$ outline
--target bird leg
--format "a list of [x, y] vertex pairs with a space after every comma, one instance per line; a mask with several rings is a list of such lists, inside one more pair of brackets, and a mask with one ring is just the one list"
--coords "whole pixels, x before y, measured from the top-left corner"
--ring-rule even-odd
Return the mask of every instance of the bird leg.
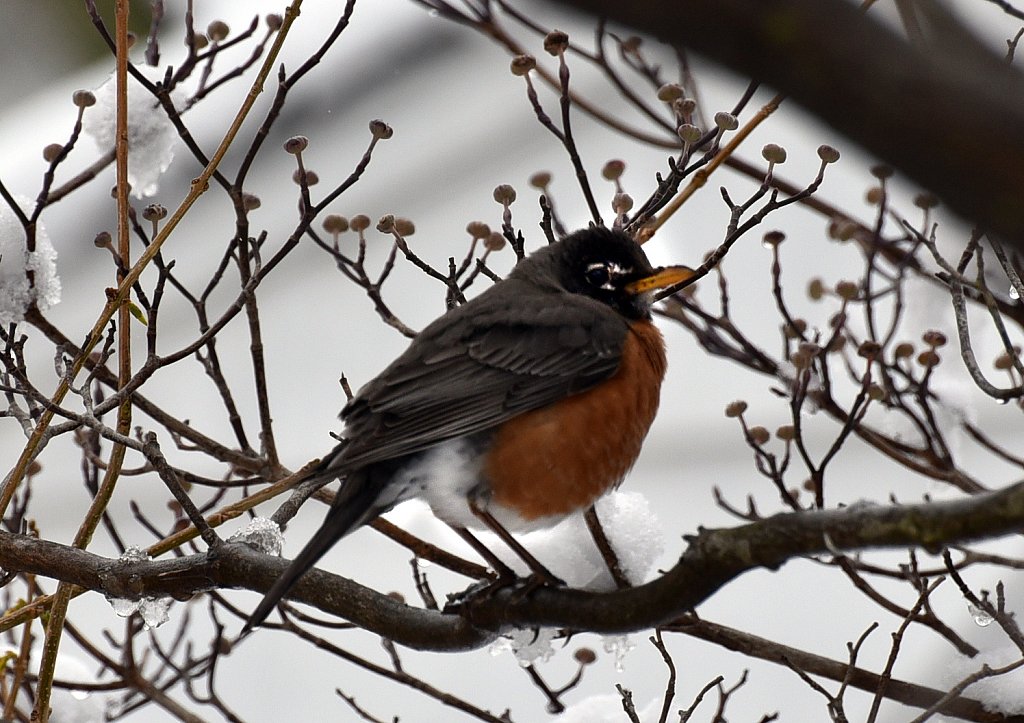
[[[501, 590], [517, 584], [519, 580], [515, 572], [499, 559], [496, 555], [465, 528], [451, 525], [454, 531], [474, 549], [498, 573], [495, 579], [474, 585], [462, 593], [450, 596], [444, 612], [457, 613], [463, 606], [471, 604], [476, 600], [489, 598]], [[513, 593], [512, 600], [517, 601], [528, 596], [540, 586], [565, 586], [564, 582], [552, 574], [509, 533], [494, 516], [478, 505], [474, 498], [468, 500], [470, 510], [515, 553], [531, 568], [531, 575], [523, 581], [523, 585]]]
[[605, 533], [599, 519], [595, 506], [592, 505], [584, 514], [585, 521], [593, 539], [612, 577], [617, 589], [628, 589], [631, 585], [622, 568], [620, 562]]
[[454, 525], [449, 526], [487, 562], [497, 575], [499, 580], [511, 581], [516, 579], [516, 573], [502, 561], [487, 547], [468, 530], [466, 528]]
[[552, 573], [529, 552], [522, 545], [490, 512], [479, 506], [474, 498], [470, 497], [468, 504], [471, 511], [482, 523], [496, 535], [530, 568], [533, 576], [539, 583], [555, 587], [566, 586], [563, 581]]

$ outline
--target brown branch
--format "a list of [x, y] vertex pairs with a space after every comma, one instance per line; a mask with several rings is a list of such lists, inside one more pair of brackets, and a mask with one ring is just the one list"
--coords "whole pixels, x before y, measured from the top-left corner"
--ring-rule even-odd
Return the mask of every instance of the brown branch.
[[[1024, 483], [999, 491], [950, 502], [903, 506], [897, 505], [780, 514], [736, 528], [703, 530], [689, 539], [690, 547], [675, 566], [658, 579], [637, 588], [607, 593], [542, 588], [525, 597], [507, 589], [459, 605], [463, 617], [410, 608], [342, 577], [315, 570], [301, 578], [291, 597], [339, 616], [401, 644], [418, 649], [457, 650], [480, 646], [494, 637], [485, 631], [509, 626], [554, 626], [608, 633], [626, 632], [654, 627], [675, 620], [746, 571], [762, 567], [774, 570], [791, 558], [842, 550], [873, 549], [900, 546], [923, 546], [929, 549], [1017, 532], [1024, 521], [1024, 487]], [[238, 587], [265, 592], [287, 566], [286, 560], [257, 554], [245, 545], [225, 544], [205, 554], [126, 565], [55, 543], [4, 533], [0, 537], [0, 567], [48, 576], [118, 597], [150, 595], [185, 595], [217, 587]]]
[[[184, 596], [220, 587], [233, 587], [267, 590], [284, 570], [289, 561], [259, 553], [244, 543], [225, 543], [208, 552], [174, 558], [132, 563], [109, 559], [61, 544], [8, 533], [0, 533], [0, 566], [13, 570], [34, 571], [86, 589], [100, 591], [113, 598], [136, 599], [143, 596]], [[481, 647], [494, 639], [495, 634], [475, 629], [461, 617], [413, 608], [345, 578], [315, 569], [300, 579], [290, 596], [293, 600], [314, 604], [323, 610], [344, 617], [359, 627], [385, 635], [398, 644], [417, 649], [457, 651]]]
[[[806, 673], [846, 683], [849, 687], [871, 692], [876, 689], [880, 678], [878, 674], [831, 659], [816, 655], [709, 621], [688, 618], [666, 626], [662, 630], [679, 632], [741, 653], [748, 658], [755, 658], [782, 665], [790, 665]], [[919, 707], [930, 706], [942, 699], [946, 692], [896, 679], [888, 679], [885, 695], [892, 700]], [[986, 710], [980, 701], [967, 698], [956, 698], [945, 703], [941, 713], [967, 720], [988, 723], [1008, 723], [1022, 720], [1021, 716], [1006, 716]]]
[[[193, 425], [183, 422], [138, 392], [134, 392], [131, 397], [133, 404], [152, 419], [163, 426], [172, 434], [188, 440], [213, 457], [240, 469], [250, 471], [258, 470], [262, 465], [262, 461], [253, 456], [228, 447], [199, 431]], [[33, 306], [26, 315], [26, 320], [37, 329], [58, 348], [64, 348], [72, 357], [81, 355], [81, 349], [68, 337]], [[99, 381], [112, 389], [117, 389], [117, 378], [113, 373], [91, 356], [86, 356], [85, 367]]]
[[[940, 196], [955, 210], [983, 226], [1000, 232], [1018, 248], [1024, 247], [1024, 210], [1016, 201], [1017, 189], [1024, 187], [1024, 165], [1014, 162], [1024, 155], [1024, 80], [996, 54], [983, 51], [968, 31], [957, 28], [957, 39], [946, 38], [942, 51], [922, 52], [875, 17], [842, 0], [786, 0], [752, 3], [741, 0], [691, 0], [683, 13], [675, 3], [653, 0], [623, 3], [612, 0], [562, 0], [595, 16], [606, 17], [653, 35], [674, 46], [687, 46], [749, 77], [755, 77], [787, 93], [815, 115]], [[965, 189], [964, 178], [976, 179]]]
[[846, 550], [914, 546], [937, 549], [954, 539], [964, 541], [1014, 533], [1024, 527], [1024, 482], [1005, 489], [951, 502], [914, 505], [869, 506], [865, 508], [778, 514], [741, 527], [703, 530], [688, 539], [690, 545], [678, 563], [663, 576], [640, 587], [598, 595], [576, 590], [538, 590], [528, 598], [516, 600], [507, 590], [471, 605], [464, 612], [479, 627], [492, 628], [510, 624], [559, 626], [608, 633], [624, 632], [657, 626], [675, 618], [703, 602], [731, 580], [745, 572], [761, 567], [775, 569], [794, 557]]
[[622, 569], [617, 556], [603, 529], [595, 507], [591, 506], [584, 514], [584, 519], [591, 535], [598, 549], [615, 584], [617, 589], [625, 589], [631, 586], [628, 578]]

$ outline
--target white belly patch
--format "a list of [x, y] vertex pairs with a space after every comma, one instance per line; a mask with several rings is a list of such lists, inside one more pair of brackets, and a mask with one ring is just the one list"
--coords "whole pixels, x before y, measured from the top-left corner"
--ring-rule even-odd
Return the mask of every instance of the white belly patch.
[[466, 528], [484, 528], [482, 524], [469, 508], [468, 498], [475, 494], [477, 504], [486, 509], [510, 532], [523, 532], [551, 526], [563, 518], [556, 516], [524, 521], [517, 513], [490, 500], [485, 489], [477, 489], [481, 484], [481, 459], [477, 446], [462, 438], [444, 442], [429, 450], [418, 460], [401, 470], [393, 481], [399, 491], [396, 502], [417, 497], [424, 500], [438, 518], [449, 524]]

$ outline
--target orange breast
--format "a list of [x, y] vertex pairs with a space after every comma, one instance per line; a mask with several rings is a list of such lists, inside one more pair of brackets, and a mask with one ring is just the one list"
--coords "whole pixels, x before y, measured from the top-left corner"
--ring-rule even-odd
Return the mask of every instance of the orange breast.
[[595, 388], [568, 398], [550, 407], [525, 413], [504, 424], [496, 434], [484, 467], [485, 476], [490, 485], [492, 501], [514, 510], [525, 520], [534, 520], [553, 515], [563, 515], [588, 507], [623, 478], [638, 457], [643, 441], [656, 414], [666, 363], [664, 341], [659, 331], [649, 321], [633, 322], [624, 346], [621, 364], [615, 375]]

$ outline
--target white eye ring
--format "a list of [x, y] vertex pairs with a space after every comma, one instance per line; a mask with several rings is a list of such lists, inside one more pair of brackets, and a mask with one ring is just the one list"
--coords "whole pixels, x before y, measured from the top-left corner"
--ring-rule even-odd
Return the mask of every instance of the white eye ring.
[[614, 291], [616, 287], [612, 282], [615, 278], [620, 277], [626, 274], [627, 270], [613, 262], [595, 262], [588, 265], [585, 270], [585, 275], [589, 283], [598, 288], [610, 291]]
[[604, 289], [610, 288], [611, 272], [607, 264], [600, 262], [589, 264], [585, 270], [585, 277], [590, 284], [596, 287]]

